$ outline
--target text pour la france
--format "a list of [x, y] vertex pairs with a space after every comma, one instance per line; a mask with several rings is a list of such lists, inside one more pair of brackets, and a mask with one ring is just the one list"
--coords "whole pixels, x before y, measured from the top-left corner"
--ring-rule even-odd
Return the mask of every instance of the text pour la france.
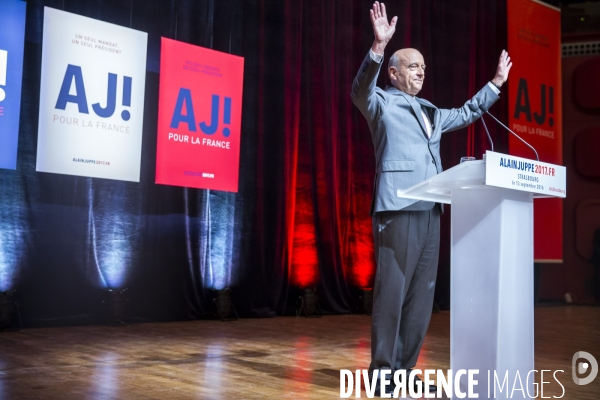
[[230, 142], [223, 140], [215, 140], [208, 138], [203, 137], [203, 138], [181, 134], [173, 133], [169, 132], [168, 139], [174, 141], [184, 143], [190, 143], [196, 145], [202, 145], [212, 147], [221, 148], [229, 150], [230, 148]]

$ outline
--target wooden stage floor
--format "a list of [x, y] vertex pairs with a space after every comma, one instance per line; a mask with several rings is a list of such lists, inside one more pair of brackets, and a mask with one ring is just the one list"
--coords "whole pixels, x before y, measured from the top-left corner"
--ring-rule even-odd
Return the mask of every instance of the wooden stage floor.
[[[0, 333], [0, 399], [334, 399], [340, 396], [339, 370], [367, 368], [370, 354], [370, 317], [363, 315], [345, 315], [312, 319], [289, 317], [266, 319], [245, 319], [234, 322], [198, 321], [135, 324], [127, 327], [86, 326], [80, 327], [32, 329]], [[600, 360], [600, 307], [537, 307], [535, 311], [536, 369], [566, 371], [557, 376], [567, 391], [563, 399], [600, 400], [600, 375], [588, 386], [575, 386], [571, 377], [571, 358], [576, 351], [587, 351]], [[417, 368], [449, 369], [449, 312], [432, 314], [431, 324]], [[546, 382], [544, 396], [560, 396], [563, 392], [551, 375], [545, 375]], [[521, 392], [515, 392], [514, 398], [520, 398]]]

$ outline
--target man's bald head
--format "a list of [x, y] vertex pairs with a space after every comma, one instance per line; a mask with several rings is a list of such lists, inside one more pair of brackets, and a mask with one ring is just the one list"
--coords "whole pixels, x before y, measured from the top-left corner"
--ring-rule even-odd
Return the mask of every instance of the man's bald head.
[[388, 72], [392, 85], [398, 89], [413, 96], [417, 94], [422, 88], [425, 76], [425, 65], [423, 56], [418, 50], [411, 48], [404, 48], [395, 52], [389, 60], [388, 65]]
[[404, 48], [398, 50], [393, 54], [389, 60], [388, 65], [388, 69], [393, 66], [397, 68], [400, 66], [400, 61], [408, 62], [412, 59], [420, 56], [422, 60], [423, 57], [419, 51], [413, 48]]

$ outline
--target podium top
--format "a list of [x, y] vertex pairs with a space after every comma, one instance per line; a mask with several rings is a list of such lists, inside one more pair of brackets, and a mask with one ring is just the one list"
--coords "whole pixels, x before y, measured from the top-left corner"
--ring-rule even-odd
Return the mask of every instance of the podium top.
[[507, 190], [514, 190], [532, 192], [534, 198], [559, 197], [566, 197], [566, 172], [564, 167], [535, 161], [488, 151], [486, 155], [489, 164], [484, 160], [468, 161], [460, 164], [407, 189], [397, 191], [397, 197], [451, 204], [452, 190], [476, 188], [503, 188]]
[[430, 201], [447, 204], [451, 204], [451, 195], [453, 189], [462, 189], [486, 187], [485, 180], [485, 161], [480, 160], [468, 161], [460, 164], [413, 186], [407, 189], [397, 191], [397, 196], [410, 199]]

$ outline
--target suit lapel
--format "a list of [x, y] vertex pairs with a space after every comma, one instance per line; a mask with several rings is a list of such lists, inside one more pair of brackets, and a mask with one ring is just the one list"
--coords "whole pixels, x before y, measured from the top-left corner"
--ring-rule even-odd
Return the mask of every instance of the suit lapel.
[[[436, 125], [435, 121], [436, 113], [435, 114], [436, 107], [429, 102], [423, 99], [414, 97], [391, 86], [387, 86], [385, 91], [392, 93], [400, 95], [404, 97], [410, 105], [414, 115], [422, 129], [425, 138], [429, 140], [433, 137], [435, 130], [434, 128]], [[428, 114], [429, 120], [432, 127], [431, 138], [427, 135], [427, 131], [423, 117], [421, 111], [423, 106], [428, 107], [423, 111], [428, 112], [430, 107], [433, 112]]]
[[436, 112], [437, 108], [432, 104], [426, 100], [419, 98], [415, 98], [416, 100], [420, 105], [423, 110], [427, 115], [428, 116], [432, 131], [431, 136], [432, 137], [434, 136], [435, 128], [437, 125], [436, 117], [438, 116]]
[[429, 138], [423, 117], [421, 108], [419, 104], [413, 99], [411, 99], [411, 106], [416, 116], [423, 131], [427, 138]]
[[428, 138], [427, 133], [426, 127], [421, 112], [420, 104], [418, 104], [416, 100], [412, 96], [401, 91], [397, 90], [397, 92], [404, 96], [410, 105], [412, 109], [414, 114], [418, 121], [421, 127], [426, 138]]

